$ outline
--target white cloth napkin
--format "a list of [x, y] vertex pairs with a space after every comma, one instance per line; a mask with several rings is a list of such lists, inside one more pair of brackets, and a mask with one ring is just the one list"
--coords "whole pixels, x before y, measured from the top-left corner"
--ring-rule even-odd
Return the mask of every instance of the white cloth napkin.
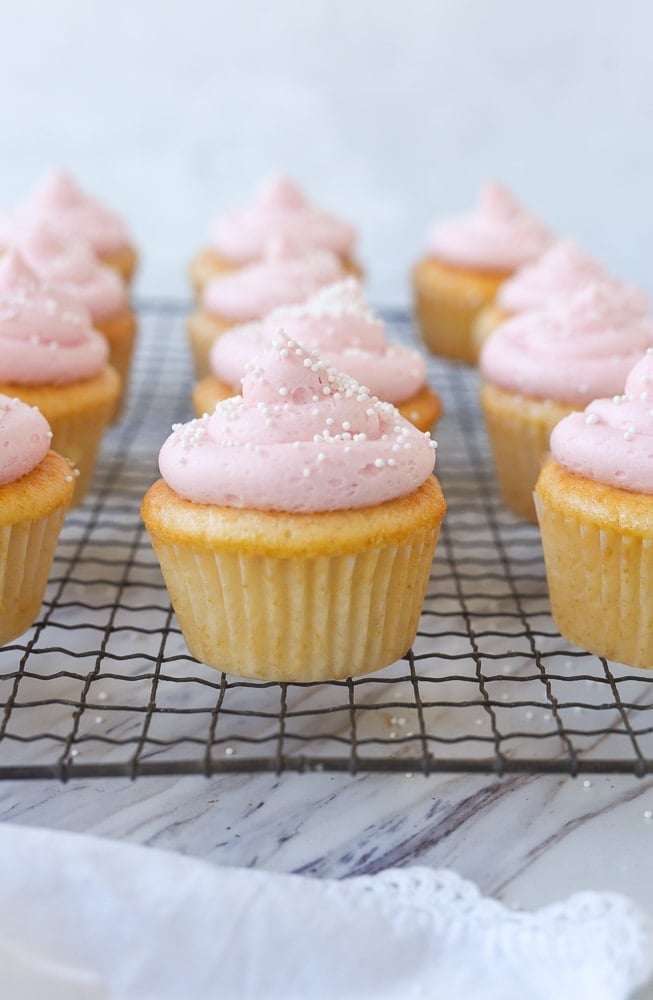
[[166, 852], [44, 830], [0, 825], [0, 994], [4, 1000], [278, 1000], [540, 1000], [610, 1000], [627, 997], [653, 973], [653, 922], [624, 896], [587, 892], [534, 913], [515, 912], [479, 894], [475, 886], [450, 872], [419, 867], [390, 870], [375, 876], [336, 881], [221, 867]]

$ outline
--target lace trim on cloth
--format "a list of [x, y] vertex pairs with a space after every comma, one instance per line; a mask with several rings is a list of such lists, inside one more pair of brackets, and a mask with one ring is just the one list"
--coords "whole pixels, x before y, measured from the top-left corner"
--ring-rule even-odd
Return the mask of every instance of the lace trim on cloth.
[[481, 895], [477, 888], [452, 872], [413, 867], [339, 881], [228, 868], [162, 851], [45, 830], [0, 825], [0, 954], [3, 1000], [42, 996], [52, 1000], [270, 1000], [572, 1000], [623, 1000], [653, 974], [653, 921], [627, 898], [615, 894], [586, 892], [533, 913], [517, 912]]

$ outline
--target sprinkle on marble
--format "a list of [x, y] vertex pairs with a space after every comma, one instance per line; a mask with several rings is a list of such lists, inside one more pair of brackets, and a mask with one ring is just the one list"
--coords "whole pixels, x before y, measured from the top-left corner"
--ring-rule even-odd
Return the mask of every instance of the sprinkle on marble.
[[653, 820], [653, 810], [648, 809], [644, 811], [643, 815], [644, 819], [648, 822], [652, 820]]
[[584, 789], [588, 789], [592, 787], [592, 783], [589, 779], [585, 779], [583, 782], [583, 787]]

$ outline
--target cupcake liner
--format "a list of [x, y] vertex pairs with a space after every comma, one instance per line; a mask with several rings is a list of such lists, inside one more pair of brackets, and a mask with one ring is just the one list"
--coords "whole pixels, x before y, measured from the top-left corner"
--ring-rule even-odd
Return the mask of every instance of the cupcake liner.
[[191, 351], [196, 380], [202, 379], [211, 374], [210, 355], [211, 348], [215, 340], [223, 333], [234, 325], [231, 321], [223, 320], [204, 311], [198, 310], [190, 315], [187, 321], [187, 335]]
[[602, 527], [583, 518], [583, 511], [570, 510], [563, 497], [561, 504], [549, 489], [545, 492], [538, 488], [535, 500], [540, 527], [553, 617], [561, 634], [575, 644], [596, 654], [634, 667], [653, 668], [653, 616], [650, 598], [653, 586], [653, 539], [623, 533], [613, 527]]
[[[72, 494], [72, 485], [66, 464], [60, 456], [50, 453], [38, 467], [15, 484], [5, 484], [2, 488], [3, 508], [0, 515], [10, 522], [0, 525], [0, 645], [11, 641], [26, 631], [38, 615], [62, 525]], [[33, 514], [11, 523], [15, 511]]]
[[500, 494], [503, 502], [516, 516], [535, 523], [537, 519], [533, 499], [533, 492], [543, 461], [548, 452], [551, 432], [557, 423], [574, 409], [573, 405], [551, 401], [533, 399], [508, 392], [486, 383], [481, 389], [480, 400], [493, 456]]
[[400, 546], [333, 556], [279, 558], [227, 552], [201, 551], [189, 546], [165, 543], [161, 538], [151, 538], [184, 636], [192, 655], [211, 667], [233, 673], [276, 681], [315, 681], [343, 678], [380, 669], [403, 656], [411, 645], [416, 631], [438, 533], [434, 529]]
[[414, 638], [445, 506], [438, 482], [432, 477], [413, 494], [369, 508], [301, 515], [198, 505], [179, 497], [161, 480], [152, 487], [144, 499], [142, 511], [183, 635], [192, 653], [209, 666], [232, 673], [269, 680], [312, 681], [342, 678], [379, 669], [404, 656]]
[[418, 324], [425, 344], [432, 353], [471, 364], [475, 363], [477, 356], [477, 348], [472, 335], [474, 321], [483, 307], [494, 301], [497, 289], [507, 276], [506, 274], [490, 274], [454, 269], [431, 259], [426, 259], [417, 265], [413, 273], [416, 312]]
[[482, 308], [473, 322], [472, 333], [472, 338], [477, 360], [484, 344], [498, 327], [509, 318], [509, 314], [502, 310], [495, 302], [492, 302]]
[[137, 330], [137, 324], [135, 315], [131, 309], [125, 308], [115, 315], [95, 320], [93, 325], [107, 340], [109, 347], [109, 363], [117, 372], [121, 380], [121, 388], [112, 417], [112, 423], [116, 421], [120, 416], [124, 406], [129, 381], [133, 352]]

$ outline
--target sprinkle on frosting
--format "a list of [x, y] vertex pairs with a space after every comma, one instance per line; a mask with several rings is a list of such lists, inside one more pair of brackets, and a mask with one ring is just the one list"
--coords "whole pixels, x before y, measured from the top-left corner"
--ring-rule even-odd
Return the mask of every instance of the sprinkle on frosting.
[[0, 394], [0, 486], [16, 481], [36, 467], [49, 451], [52, 435], [48, 423], [39, 410], [24, 403], [17, 399]]
[[564, 419], [555, 427], [551, 437], [551, 450], [554, 458], [568, 470], [601, 483], [630, 491], [653, 494], [653, 411], [647, 392], [642, 392], [642, 385], [653, 382], [653, 354], [648, 350], [633, 367], [626, 380], [624, 393], [610, 398], [599, 398], [590, 403], [584, 413], [574, 413]]
[[207, 284], [202, 297], [202, 305], [208, 312], [234, 322], [245, 322], [262, 317], [276, 307], [301, 302], [322, 287], [332, 283], [342, 277], [342, 267], [337, 257], [321, 249], [297, 257], [295, 249], [283, 240], [277, 239], [269, 243], [261, 260], [226, 275], [214, 279]]
[[9, 250], [0, 260], [0, 382], [35, 385], [68, 383], [92, 377], [102, 369], [108, 356], [108, 346], [103, 337], [92, 328], [89, 311], [70, 294], [41, 280], [16, 250]]
[[28, 227], [17, 247], [25, 260], [41, 277], [73, 295], [88, 309], [93, 320], [114, 315], [127, 306], [127, 292], [125, 286], [116, 271], [102, 264], [89, 243], [81, 237], [62, 234], [48, 222], [36, 222]]
[[228, 259], [241, 264], [254, 261], [262, 257], [271, 238], [283, 238], [299, 254], [314, 249], [326, 249], [341, 257], [351, 255], [356, 239], [356, 232], [350, 224], [310, 204], [296, 184], [284, 176], [273, 176], [264, 181], [251, 204], [219, 219], [214, 226], [211, 242], [214, 249]]
[[5, 246], [14, 245], [21, 240], [27, 227], [42, 221], [48, 222], [60, 232], [69, 235], [81, 236], [90, 242], [97, 253], [115, 252], [129, 245], [129, 238], [125, 225], [117, 215], [80, 189], [69, 175], [62, 171], [53, 171], [46, 176], [28, 199], [0, 217], [0, 242]]
[[431, 229], [428, 240], [428, 250], [433, 256], [455, 266], [493, 272], [510, 272], [522, 265], [537, 258], [551, 242], [552, 236], [537, 219], [523, 208], [505, 188], [495, 183], [488, 183], [482, 188], [476, 209], [470, 214], [439, 222]]
[[519, 314], [501, 325], [483, 347], [480, 359], [480, 369], [488, 381], [509, 391], [541, 399], [549, 399], [580, 406], [599, 396], [612, 395], [621, 389], [628, 372], [642, 354], [653, 342], [653, 320], [633, 314], [620, 292], [609, 285], [595, 283], [586, 286], [566, 299], [557, 300], [547, 309]]
[[[384, 324], [367, 303], [361, 283], [354, 278], [350, 277], [319, 290], [302, 304], [275, 309], [262, 321], [232, 328], [215, 341], [210, 356], [212, 370], [222, 381], [239, 388], [249, 360], [271, 344], [282, 326], [287, 335], [309, 348], [317, 350], [323, 360], [333, 367], [368, 385], [372, 394], [397, 405], [415, 395], [425, 384], [426, 368], [424, 358], [418, 351], [386, 340]], [[308, 367], [312, 361], [307, 357], [304, 362]]]
[[623, 300], [624, 308], [630, 308], [634, 315], [643, 315], [648, 311], [649, 305], [646, 295], [639, 290], [617, 281], [596, 261], [581, 252], [571, 240], [560, 240], [551, 245], [537, 260], [518, 269], [514, 275], [501, 284], [497, 297], [497, 304], [502, 311], [512, 314], [528, 310], [545, 308], [557, 297], [567, 297], [590, 283], [608, 284]]
[[311, 512], [366, 507], [408, 494], [424, 483], [433, 470], [436, 443], [405, 420], [391, 404], [380, 402], [366, 387], [323, 362], [320, 357], [280, 331], [268, 349], [251, 362], [243, 382], [242, 394], [219, 403], [212, 414], [175, 427], [160, 453], [160, 470], [167, 483], [180, 495], [195, 502], [254, 509]]

